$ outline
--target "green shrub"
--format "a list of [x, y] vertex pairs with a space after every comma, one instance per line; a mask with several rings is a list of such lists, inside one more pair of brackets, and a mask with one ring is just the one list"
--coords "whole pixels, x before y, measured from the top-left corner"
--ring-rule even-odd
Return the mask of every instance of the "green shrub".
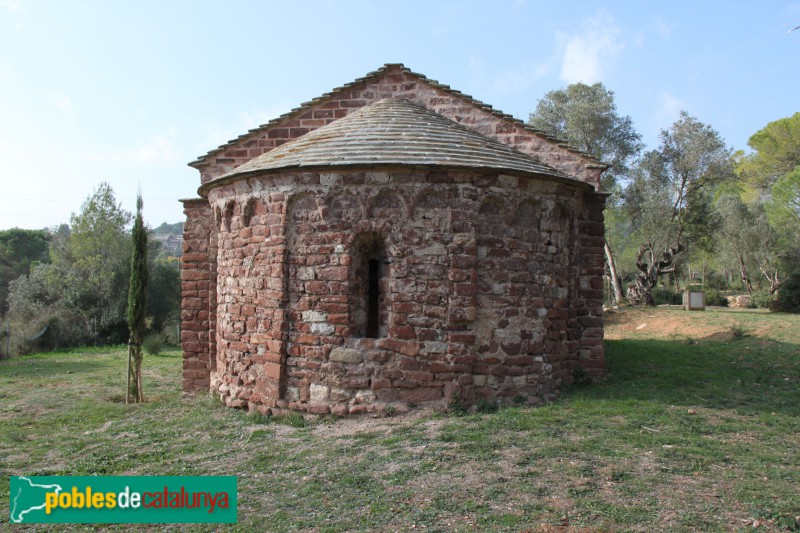
[[733, 340], [740, 340], [747, 336], [748, 332], [746, 328], [740, 324], [734, 324], [729, 326], [729, 331], [731, 332]]
[[727, 281], [726, 277], [718, 273], [713, 272], [709, 272], [705, 277], [705, 282], [704, 289], [706, 290], [710, 289], [725, 290], [727, 287]]
[[490, 401], [486, 399], [481, 399], [477, 402], [476, 407], [478, 412], [484, 414], [489, 414], [494, 413], [498, 411], [498, 404]]
[[448, 405], [448, 412], [456, 416], [463, 416], [467, 414], [468, 410], [466, 405], [462, 402], [459, 393], [454, 393]]
[[761, 290], [753, 293], [751, 297], [751, 304], [753, 308], [770, 309], [772, 306], [773, 302], [775, 299], [773, 295], [767, 290]]
[[657, 286], [651, 290], [651, 295], [656, 306], [657, 305], [680, 305], [683, 303], [682, 294], [677, 292], [670, 286]]
[[707, 289], [705, 292], [705, 304], [708, 306], [720, 306], [727, 307], [729, 303], [727, 297], [722, 294], [719, 290], [713, 289]]
[[577, 386], [581, 386], [588, 385], [592, 383], [592, 377], [587, 371], [584, 367], [578, 366], [573, 370], [573, 385]]
[[142, 341], [142, 346], [146, 353], [150, 355], [158, 355], [164, 350], [164, 339], [163, 334], [157, 332], [153, 332], [146, 335]]
[[791, 274], [787, 280], [783, 282], [778, 293], [777, 306], [780, 311], [792, 313], [800, 313], [800, 272], [796, 272]]

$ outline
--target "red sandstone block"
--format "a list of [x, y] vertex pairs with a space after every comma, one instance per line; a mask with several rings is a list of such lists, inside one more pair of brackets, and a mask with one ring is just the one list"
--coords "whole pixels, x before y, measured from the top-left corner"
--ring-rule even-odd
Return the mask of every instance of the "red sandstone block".
[[412, 371], [407, 374], [409, 379], [420, 383], [425, 383], [433, 381], [434, 376], [431, 372], [421, 371]]
[[471, 278], [470, 272], [468, 270], [456, 269], [450, 269], [447, 275], [447, 279], [452, 282], [460, 282], [469, 281]]
[[475, 256], [467, 255], [453, 255], [451, 258], [451, 268], [458, 269], [463, 269], [474, 268], [477, 264], [477, 259]]
[[477, 294], [478, 290], [478, 285], [474, 283], [458, 283], [454, 285], [455, 292], [456, 296], [473, 296]]
[[295, 338], [295, 342], [298, 344], [311, 345], [315, 345], [319, 343], [319, 336], [316, 334], [300, 334]]
[[440, 388], [414, 388], [416, 389], [398, 391], [400, 400], [411, 403], [419, 403], [440, 400], [443, 396], [443, 390]]
[[431, 362], [428, 368], [430, 372], [437, 374], [444, 373], [447, 369], [447, 364], [443, 362]]
[[437, 329], [423, 328], [417, 328], [417, 339], [420, 341], [440, 341], [440, 333]]
[[282, 368], [280, 364], [272, 363], [264, 363], [263, 369], [265, 376], [271, 379], [278, 380], [281, 378], [282, 372]]
[[474, 344], [476, 341], [476, 335], [473, 333], [464, 333], [454, 332], [449, 334], [449, 341], [453, 343]]
[[304, 404], [305, 410], [312, 414], [326, 414], [330, 412], [330, 407], [325, 404]]
[[332, 313], [327, 316], [327, 321], [332, 324], [336, 324], [345, 325], [349, 324], [349, 315], [342, 313]]
[[374, 390], [386, 389], [391, 387], [391, 382], [389, 379], [377, 378], [373, 378], [371, 382], [371, 389]]
[[355, 414], [353, 415], [362, 414], [366, 414], [368, 409], [368, 406], [364, 404], [357, 404], [349, 407], [349, 414]]
[[421, 369], [422, 365], [421, 361], [415, 358], [409, 357], [404, 357], [400, 359], [399, 369], [403, 370], [410, 371]]
[[396, 352], [410, 356], [418, 355], [420, 346], [419, 342], [407, 340], [403, 340], [388, 338], [384, 338], [378, 340], [378, 346], [379, 348]]
[[311, 281], [305, 283], [305, 291], [310, 294], [325, 294], [329, 292], [329, 288], [327, 283], [322, 281]]
[[210, 373], [206, 370], [187, 370], [183, 369], [183, 378], [188, 379], [198, 380], [207, 379]]
[[190, 358], [188, 354], [184, 354], [184, 358], [182, 362], [182, 368], [187, 369], [202, 370], [207, 368], [208, 357], [206, 356], [193, 354]]
[[181, 342], [193, 342], [197, 341], [197, 332], [184, 329], [181, 332]]
[[349, 306], [345, 303], [328, 302], [324, 302], [317, 305], [317, 310], [324, 313], [331, 313], [335, 314], [346, 313], [349, 311]]
[[448, 324], [461, 324], [471, 322], [475, 320], [477, 316], [477, 311], [475, 307], [464, 307], [466, 308], [455, 309], [451, 311], [448, 315]]
[[[181, 263], [208, 263], [209, 258], [207, 253], [191, 252], [184, 252], [181, 257]], [[187, 265], [182, 268], [192, 268]]]
[[283, 139], [289, 137], [289, 128], [277, 128], [268, 132], [267, 137], [270, 139]]
[[208, 350], [208, 345], [197, 343], [190, 342], [186, 343], [182, 343], [182, 351], [187, 352], [204, 353]]
[[407, 314], [414, 313], [418, 313], [420, 310], [420, 306], [413, 302], [401, 302], [393, 305], [393, 309], [394, 313]]
[[404, 388], [415, 388], [419, 386], [419, 383], [406, 377], [401, 378], [401, 379], [393, 381], [393, 387], [397, 389]]
[[182, 309], [189, 310], [199, 310], [204, 309], [206, 302], [199, 298], [185, 298], [182, 302]]
[[390, 360], [392, 356], [389, 352], [381, 351], [376, 351], [368, 353], [367, 358], [368, 361], [376, 363], [382, 365], [386, 363]]
[[394, 326], [389, 328], [389, 335], [397, 339], [416, 339], [416, 331], [414, 327], [410, 326]]
[[331, 406], [330, 407], [330, 411], [332, 415], [339, 416], [345, 416], [348, 412], [348, 408], [347, 404], [336, 404]]
[[299, 355], [313, 359], [324, 359], [327, 355], [327, 348], [320, 346], [312, 346], [304, 345], [300, 346]]
[[[476, 363], [478, 360], [478, 356], [475, 354], [467, 354], [461, 355], [453, 358], [452, 362], [458, 365], [470, 365]], [[448, 367], [448, 370], [453, 370]]]

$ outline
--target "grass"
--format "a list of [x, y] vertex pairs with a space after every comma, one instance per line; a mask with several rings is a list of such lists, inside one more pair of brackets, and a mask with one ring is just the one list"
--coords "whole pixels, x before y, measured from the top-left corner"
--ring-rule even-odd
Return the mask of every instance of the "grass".
[[[421, 412], [377, 420], [306, 419], [299, 415], [275, 419], [228, 409], [207, 396], [183, 397], [180, 393], [180, 354], [174, 351], [144, 358], [145, 405], [124, 405], [125, 349], [91, 349], [33, 355], [0, 362], [0, 512], [8, 516], [8, 475], [239, 475], [239, 523], [228, 530], [318, 531], [430, 529], [436, 531], [607, 530], [798, 531], [800, 522], [800, 316], [722, 311], [700, 313], [661, 309], [619, 311], [609, 318], [607, 347], [609, 379], [563, 392], [560, 401], [540, 408], [510, 407], [456, 417]], [[174, 526], [179, 531], [219, 531], [220, 526]], [[731, 326], [737, 326], [748, 334], [737, 339]], [[103, 526], [103, 530], [130, 530], [130, 526]]]

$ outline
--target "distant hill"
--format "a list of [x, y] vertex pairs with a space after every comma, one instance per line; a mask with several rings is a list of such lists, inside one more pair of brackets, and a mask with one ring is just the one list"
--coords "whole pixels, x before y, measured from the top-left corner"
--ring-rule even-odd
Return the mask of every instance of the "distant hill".
[[164, 222], [162, 224], [152, 230], [155, 235], [165, 235], [178, 234], [182, 235], [184, 223], [182, 222], [178, 222], [171, 224]]

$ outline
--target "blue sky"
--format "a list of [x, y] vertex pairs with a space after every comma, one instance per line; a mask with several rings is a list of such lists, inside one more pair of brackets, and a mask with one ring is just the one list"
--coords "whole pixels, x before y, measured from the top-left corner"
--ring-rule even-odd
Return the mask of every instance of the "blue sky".
[[68, 220], [99, 182], [108, 180], [125, 208], [133, 210], [137, 187], [142, 187], [148, 224], [183, 220], [179, 198], [194, 197], [200, 176], [185, 164], [222, 143], [318, 95], [395, 61], [525, 120], [546, 92], [576, 82], [602, 82], [615, 93], [620, 112], [631, 116], [649, 148], [657, 147], [659, 130], [670, 126], [682, 109], [715, 128], [734, 149], [746, 149], [747, 138], [771, 121], [800, 112], [800, 29], [800, 1], [655, 2], [451, 1], [441, 0], [385, 2], [361, 0], [317, 1], [78, 1], [0, 0], [0, 227], [46, 228]]

